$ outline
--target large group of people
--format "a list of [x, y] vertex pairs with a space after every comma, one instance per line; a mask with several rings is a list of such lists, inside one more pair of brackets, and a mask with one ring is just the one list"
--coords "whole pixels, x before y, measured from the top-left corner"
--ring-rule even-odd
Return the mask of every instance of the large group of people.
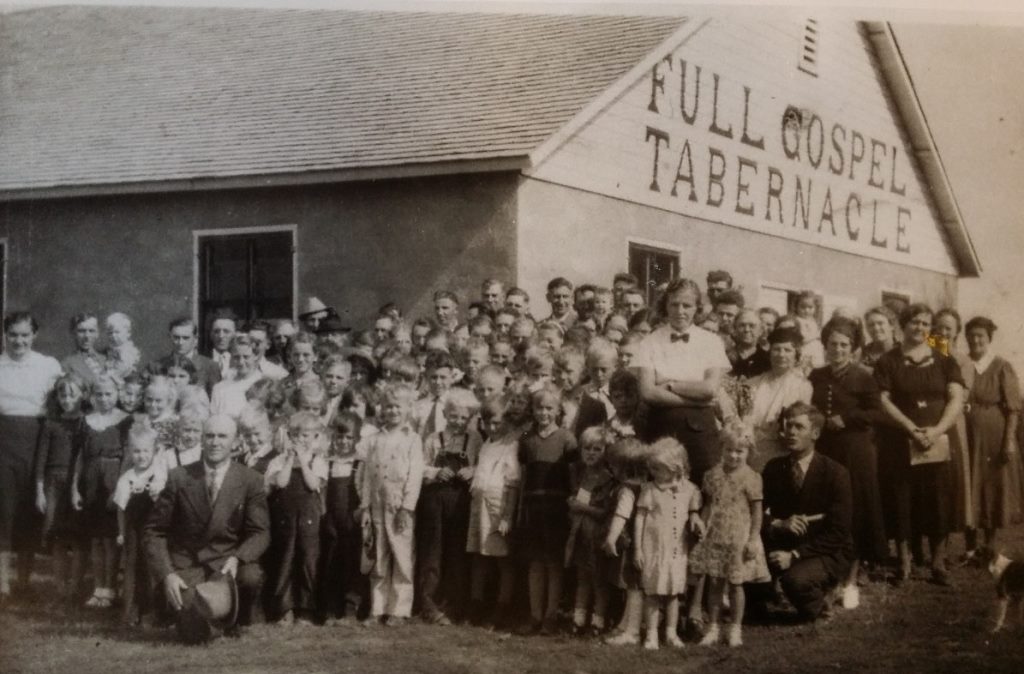
[[868, 577], [902, 584], [929, 555], [931, 581], [949, 585], [947, 537], [963, 531], [969, 556], [1020, 515], [1022, 472], [1017, 446], [1020, 387], [1011, 365], [990, 350], [995, 323], [979, 316], [962, 325], [957, 311], [910, 303], [898, 315], [883, 305], [858, 316], [839, 310], [822, 325], [820, 299], [800, 292], [790, 313], [751, 308], [727, 271], [714, 271], [704, 287], [681, 277], [659, 288], [652, 306], [636, 278], [623, 272], [607, 288], [556, 278], [547, 285], [548, 317], [534, 319], [527, 292], [488, 278], [468, 304], [448, 289], [433, 294], [433, 316], [410, 319], [394, 304], [384, 305], [368, 328], [355, 331], [315, 297], [298, 320], [241, 320], [226, 310], [209, 317], [207, 355], [199, 355], [199, 328], [190, 317], [170, 321], [168, 354], [143, 354], [133, 343], [130, 316], [78, 314], [69, 323], [75, 351], [60, 361], [32, 350], [39, 325], [28, 312], [5, 317], [6, 350], [0, 357], [0, 604], [29, 584], [34, 554], [52, 555], [55, 600], [102, 610], [118, 606], [127, 625], [173, 623], [203, 581], [229, 576], [238, 587], [238, 622], [401, 624], [414, 615], [438, 626], [460, 621], [543, 636], [567, 629], [614, 645], [681, 646], [684, 639], [740, 646], [744, 614], [771, 615], [787, 605], [805, 620], [828, 620], [835, 606], [855, 610]]

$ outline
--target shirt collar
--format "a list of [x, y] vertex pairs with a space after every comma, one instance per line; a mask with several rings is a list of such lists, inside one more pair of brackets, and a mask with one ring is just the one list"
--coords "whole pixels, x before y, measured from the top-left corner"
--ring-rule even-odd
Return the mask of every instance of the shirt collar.
[[546, 433], [541, 431], [543, 429], [536, 429], [537, 435], [543, 439], [547, 438], [554, 434], [559, 428], [557, 424], [550, 426]]
[[805, 477], [808, 472], [810, 464], [815, 455], [816, 452], [813, 451], [808, 453], [805, 457], [797, 461], [800, 466]]
[[7, 352], [0, 354], [0, 365], [8, 366], [17, 368], [30, 366], [34, 363], [38, 356], [37, 352], [33, 351], [29, 351], [21, 360], [13, 360]]
[[226, 461], [216, 468], [211, 467], [203, 458], [202, 462], [204, 467], [204, 472], [208, 473], [212, 471], [215, 475], [217, 479], [221, 479], [230, 466], [230, 461]]
[[979, 359], [972, 362], [975, 370], [977, 374], [983, 374], [991, 364], [994, 359], [995, 355], [993, 351], [989, 350], [984, 356]]

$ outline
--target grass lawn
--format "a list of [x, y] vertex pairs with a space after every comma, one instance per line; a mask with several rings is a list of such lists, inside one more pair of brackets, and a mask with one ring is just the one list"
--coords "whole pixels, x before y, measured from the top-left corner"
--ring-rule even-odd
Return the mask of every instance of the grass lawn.
[[[953, 574], [955, 588], [941, 588], [917, 579], [897, 588], [874, 582], [862, 590], [862, 608], [845, 613], [840, 608], [834, 621], [822, 627], [785, 625], [745, 627], [743, 649], [688, 647], [682, 651], [645, 652], [637, 648], [616, 648], [566, 637], [520, 637], [497, 634], [470, 627], [438, 627], [414, 624], [399, 628], [257, 626], [238, 639], [221, 639], [202, 647], [183, 647], [172, 642], [170, 632], [130, 630], [119, 627], [113, 618], [84, 610], [72, 613], [39, 602], [17, 602], [0, 611], [0, 672], [60, 672], [64, 674], [105, 674], [129, 670], [154, 673], [183, 671], [264, 673], [331, 672], [385, 673], [446, 672], [479, 672], [489, 674], [527, 674], [536, 672], [603, 673], [636, 672], [646, 674], [709, 671], [748, 672], [816, 672], [845, 670], [863, 672], [1024, 672], [1024, 630], [1016, 626], [995, 636], [989, 635], [995, 592], [987, 572], [973, 568], [957, 568]], [[1024, 559], [1024, 526], [1006, 533], [1005, 548], [1017, 559]], [[958, 556], [962, 551], [962, 538], [955, 537], [951, 553]], [[36, 588], [44, 595], [48, 585], [40, 578]]]

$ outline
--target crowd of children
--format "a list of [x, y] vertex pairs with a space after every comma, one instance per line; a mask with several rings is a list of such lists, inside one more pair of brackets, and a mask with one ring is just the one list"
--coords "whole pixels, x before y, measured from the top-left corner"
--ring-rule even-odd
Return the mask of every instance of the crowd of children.
[[[170, 470], [202, 460], [202, 427], [212, 409], [238, 419], [237, 461], [263, 474], [271, 515], [271, 546], [264, 558], [263, 610], [269, 622], [400, 624], [415, 614], [438, 626], [458, 621], [549, 635], [566, 629], [616, 645], [680, 646], [680, 596], [687, 595], [689, 616], [700, 622], [705, 606], [710, 620], [700, 643], [716, 644], [725, 604], [732, 619], [725, 634], [729, 645], [740, 646], [745, 583], [770, 579], [761, 540], [761, 478], [746, 462], [755, 442], [749, 428], [721, 409], [722, 459], [697, 485], [690, 481], [686, 448], [670, 437], [644, 443], [637, 436], [646, 414], [632, 363], [637, 346], [660, 320], [629, 275], [618, 275], [613, 289], [580, 287], [558, 278], [548, 288], [553, 315], [540, 322], [531, 317], [526, 293], [489, 279], [463, 318], [453, 292], [435, 294], [436, 319], [406, 322], [394, 305], [383, 307], [371, 330], [351, 332], [325, 311], [311, 312], [301, 331], [288, 321], [238, 330], [229, 347], [228, 386], [205, 387], [189, 358], [170, 359], [158, 369], [142, 367], [127, 316], [114, 314], [107, 321], [111, 352], [88, 384], [74, 372], [57, 379], [36, 456], [37, 507], [44, 516], [42, 541], [53, 556], [63, 599], [102, 609], [119, 601], [126, 622], [158, 618], [162, 609], [157, 582], [148, 572], [140, 541], [146, 517]], [[260, 338], [271, 345], [263, 357], [284, 375], [265, 377], [248, 358]], [[810, 344], [821, 339], [810, 309], [803, 307], [794, 321]], [[92, 590], [83, 596], [87, 565], [91, 567]], [[706, 326], [723, 318], [709, 313]]]

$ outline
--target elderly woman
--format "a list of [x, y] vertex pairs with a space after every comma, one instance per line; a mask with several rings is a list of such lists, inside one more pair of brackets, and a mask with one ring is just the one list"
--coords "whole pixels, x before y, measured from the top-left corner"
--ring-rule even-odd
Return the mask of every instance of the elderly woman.
[[997, 530], [1011, 524], [1020, 515], [1020, 484], [1021, 468], [1016, 439], [1017, 428], [1021, 407], [1021, 398], [1018, 378], [1010, 363], [993, 353], [990, 347], [996, 325], [987, 317], [974, 317], [966, 324], [966, 338], [969, 348], [970, 368], [965, 374], [967, 389], [966, 423], [968, 444], [971, 462], [971, 491], [978, 529], [984, 531], [985, 547], [994, 548]]
[[810, 403], [812, 395], [812, 387], [805, 377], [800, 366], [801, 356], [800, 349], [803, 339], [798, 329], [789, 327], [782, 327], [774, 329], [768, 339], [771, 370], [749, 380], [749, 402], [741, 398], [737, 403], [738, 414], [754, 428], [756, 450], [749, 459], [749, 463], [759, 473], [771, 458], [788, 454], [781, 441], [779, 421], [782, 410], [796, 402]]
[[724, 374], [731, 368], [721, 338], [693, 324], [694, 318], [700, 311], [702, 293], [696, 283], [688, 279], [676, 279], [670, 283], [659, 301], [659, 314], [665, 318], [665, 324], [652, 331], [639, 345], [634, 363], [638, 370], [640, 395], [650, 408], [645, 436], [649, 442], [668, 435], [677, 438], [687, 450], [691, 469], [690, 480], [699, 485], [705, 472], [718, 463], [720, 453], [717, 424], [713, 406]]
[[[964, 531], [967, 545], [967, 554], [965, 560], [972, 557], [977, 542], [976, 515], [971, 488], [971, 460], [968, 447], [966, 417], [960, 414], [957, 419], [953, 430], [950, 434], [951, 467], [953, 474], [954, 497], [953, 502], [953, 531]], [[958, 339], [962, 330], [961, 317], [955, 309], [945, 308], [936, 312], [932, 332], [933, 338], [937, 337], [940, 341], [932, 344], [955, 359], [969, 388], [969, 378], [974, 368], [968, 356], [958, 348]]]
[[19, 582], [27, 583], [31, 567], [35, 516], [33, 508], [34, 487], [32, 477], [35, 450], [47, 399], [55, 382], [62, 373], [60, 364], [56, 359], [35, 352], [32, 347], [38, 331], [38, 324], [28, 312], [15, 312], [5, 318], [6, 351], [0, 357], [0, 603], [9, 598], [11, 590], [11, 564], [13, 552], [26, 553], [19, 556]]
[[863, 346], [860, 363], [870, 369], [874, 369], [875, 364], [881, 357], [895, 346], [897, 342], [896, 332], [897, 318], [894, 312], [886, 306], [877, 306], [868, 310], [864, 315], [864, 327], [870, 341]]
[[856, 608], [859, 604], [858, 575], [861, 560], [884, 562], [888, 551], [885, 537], [877, 470], [877, 452], [874, 440], [874, 425], [882, 419], [878, 387], [870, 371], [852, 360], [861, 343], [861, 328], [856, 320], [839, 317], [827, 322], [821, 333], [827, 365], [813, 371], [809, 378], [813, 388], [812, 403], [827, 419], [816, 447], [820, 452], [844, 466], [850, 474], [853, 502], [852, 534], [854, 542], [854, 556], [849, 575], [843, 587], [842, 599], [844, 608]]
[[945, 558], [947, 536], [952, 526], [952, 497], [953, 487], [948, 435], [962, 411], [964, 382], [959, 367], [954, 359], [932, 348], [929, 343], [934, 313], [927, 305], [916, 303], [906, 307], [899, 318], [904, 342], [882, 356], [876, 364], [874, 374], [880, 389], [882, 407], [896, 427], [882, 427], [885, 437], [879, 442], [883, 500], [891, 536], [897, 543], [899, 561], [898, 580], [909, 578], [911, 567], [909, 543], [912, 536], [927, 536], [931, 547], [933, 581], [942, 585], [950, 585]]

